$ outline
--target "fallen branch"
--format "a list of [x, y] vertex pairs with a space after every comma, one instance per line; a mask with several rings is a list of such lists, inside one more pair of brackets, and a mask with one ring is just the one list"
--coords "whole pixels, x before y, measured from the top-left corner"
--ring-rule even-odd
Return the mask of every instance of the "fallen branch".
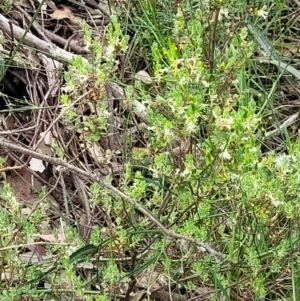
[[[57, 60], [64, 62], [70, 62], [73, 57], [76, 57], [76, 55], [71, 53], [56, 46], [54, 44], [48, 43], [32, 34], [28, 32], [24, 39], [24, 44], [35, 49], [36, 50], [48, 55]], [[11, 29], [13, 32], [13, 37], [18, 40], [22, 38], [25, 32], [25, 30], [9, 22], [9, 20], [0, 14], [0, 29], [7, 35], [11, 36]]]
[[193, 243], [202, 248], [203, 248], [214, 257], [217, 259], [223, 259], [227, 257], [225, 255], [215, 250], [208, 244], [197, 239], [187, 236], [181, 235], [165, 228], [162, 224], [157, 217], [156, 217], [142, 205], [110, 184], [99, 178], [99, 176], [94, 173], [90, 173], [68, 163], [56, 158], [50, 157], [27, 148], [19, 146], [7, 140], [0, 138], [0, 146], [8, 151], [8, 150], [18, 152], [24, 155], [30, 156], [50, 163], [58, 167], [60, 166], [65, 168], [71, 172], [88, 178], [92, 180], [116, 195], [122, 198], [128, 202], [132, 205], [141, 213], [154, 223], [167, 237], [187, 241]]

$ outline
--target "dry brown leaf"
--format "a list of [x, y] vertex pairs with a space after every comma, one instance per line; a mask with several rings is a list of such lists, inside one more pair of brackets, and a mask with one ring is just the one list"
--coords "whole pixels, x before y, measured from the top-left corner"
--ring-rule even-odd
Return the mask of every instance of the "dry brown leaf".
[[88, 262], [82, 262], [77, 264], [76, 263], [76, 268], [78, 268], [79, 270], [79, 268], [91, 270], [95, 269], [97, 267], [93, 264]]
[[94, 144], [87, 143], [86, 147], [89, 153], [93, 159], [101, 165], [106, 163], [105, 154], [105, 153], [102, 147], [97, 143], [92, 143]]
[[51, 18], [57, 20], [68, 19], [72, 20], [74, 17], [73, 13], [72, 12], [69, 8], [65, 7], [61, 8], [63, 9], [57, 10], [56, 10], [51, 14], [50, 15]]
[[30, 48], [28, 48], [27, 55], [28, 61], [33, 65], [31, 66], [36, 67], [40, 66], [40, 59], [36, 52], [37, 51], [35, 51]]
[[166, 277], [162, 274], [157, 272], [152, 272], [151, 275], [144, 273], [138, 277], [137, 277], [136, 281], [137, 280], [136, 286], [140, 288], [145, 288], [149, 290], [150, 292], [154, 290], [158, 289], [165, 286], [167, 283]]
[[135, 76], [136, 79], [141, 81], [142, 82], [146, 84], [151, 84], [152, 82], [152, 80], [150, 76], [146, 71], [142, 70], [138, 72], [137, 72]]
[[132, 149], [132, 153], [137, 154], [141, 153], [146, 155], [151, 156], [152, 154], [152, 153], [151, 149], [147, 148], [143, 148], [133, 147]]
[[29, 163], [29, 169], [42, 173], [44, 172], [45, 168], [45, 167], [42, 160], [35, 158], [31, 158], [30, 162]]
[[[60, 89], [60, 81], [61, 73], [57, 71], [63, 69], [63, 64], [57, 61], [52, 58], [50, 58], [44, 54], [39, 53], [38, 55], [46, 71], [48, 84], [49, 87], [52, 87], [51, 91], [51, 95], [56, 98], [57, 93]], [[50, 133], [50, 132], [51, 131], [47, 132]]]
[[31, 251], [33, 255], [40, 255], [44, 256], [46, 255], [46, 251], [45, 246], [39, 245], [28, 245], [27, 248]]
[[[45, 3], [43, 3], [41, 7], [41, 12], [44, 13], [46, 12], [47, 8], [47, 4]], [[39, 3], [43, 2], [41, 1], [43, 0], [38, 0]]]
[[50, 258], [49, 256], [44, 255], [40, 255], [34, 254], [32, 251], [24, 253], [20, 254], [19, 253], [19, 258], [23, 261], [29, 263], [35, 263], [42, 262]]
[[[40, 137], [42, 137], [45, 139], [43, 140], [42, 140], [40, 144], [42, 144], [41, 151], [41, 153], [46, 155], [48, 156], [52, 156], [52, 152], [50, 147], [48, 147], [46, 151], [46, 149], [44, 149], [45, 144], [47, 146], [52, 146], [53, 144], [57, 144], [57, 140], [56, 139], [53, 135], [51, 131], [40, 132]], [[50, 152], [49, 150], [50, 148]]]
[[37, 236], [43, 240], [45, 241], [52, 242], [52, 243], [59, 242], [63, 243], [64, 241], [64, 237], [63, 235], [59, 233], [57, 236], [57, 238], [55, 235], [51, 234], [38, 234]]
[[48, 6], [49, 7], [53, 10], [56, 10], [57, 8], [54, 2], [50, 0], [47, 0], [45, 1]]
[[16, 5], [20, 6], [24, 9], [32, 9], [32, 7], [29, 2], [30, 1], [24, 0], [15, 0], [14, 3]]
[[0, 279], [1, 283], [3, 281], [7, 281], [8, 279], [12, 279], [13, 273], [7, 272], [2, 272], [0, 275]]
[[76, 24], [80, 24], [84, 19], [80, 17], [74, 16], [73, 17], [71, 20], [72, 22], [70, 23]]
[[35, 180], [32, 187], [29, 183], [33, 182], [32, 181], [31, 173], [27, 170], [27, 169], [23, 168], [18, 171], [18, 173], [13, 173], [7, 176], [7, 181], [10, 185], [12, 188], [14, 194], [18, 201], [30, 208], [32, 208], [40, 201], [38, 193], [34, 193], [34, 191], [40, 191], [42, 188], [42, 184], [36, 178]]

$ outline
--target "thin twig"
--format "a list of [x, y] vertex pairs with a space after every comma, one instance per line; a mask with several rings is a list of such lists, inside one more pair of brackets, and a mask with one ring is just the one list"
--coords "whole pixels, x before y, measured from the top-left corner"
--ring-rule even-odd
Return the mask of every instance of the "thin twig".
[[107, 189], [111, 192], [127, 201], [156, 225], [167, 237], [187, 241], [195, 244], [204, 249], [213, 256], [217, 259], [223, 259], [227, 256], [215, 250], [208, 244], [197, 239], [187, 236], [179, 234], [165, 228], [158, 219], [152, 213], [139, 203], [127, 195], [110, 184], [99, 178], [96, 174], [85, 171], [61, 160], [57, 158], [50, 157], [27, 148], [16, 145], [7, 140], [0, 138], [0, 146], [9, 150], [18, 152], [24, 155], [31, 156], [38, 159], [48, 162], [56, 166], [64, 167], [70, 171], [77, 174], [88, 178], [96, 182], [103, 187]]

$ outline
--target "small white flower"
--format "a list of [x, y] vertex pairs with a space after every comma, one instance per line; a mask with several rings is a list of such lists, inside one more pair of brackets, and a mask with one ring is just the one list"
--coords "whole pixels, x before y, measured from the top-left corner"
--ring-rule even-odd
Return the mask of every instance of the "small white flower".
[[274, 160], [275, 166], [278, 168], [282, 168], [284, 166], [286, 155], [284, 154], [280, 154], [282, 155], [278, 155]]
[[185, 77], [181, 77], [180, 81], [179, 82], [180, 85], [184, 85], [187, 81], [187, 80]]
[[216, 94], [210, 96], [210, 101], [213, 102], [218, 99], [218, 95]]
[[233, 180], [233, 182], [240, 179], [240, 176], [238, 174], [230, 173], [229, 177], [232, 182]]
[[103, 113], [103, 117], [105, 118], [109, 118], [112, 114], [112, 113], [106, 110], [104, 110]]
[[151, 173], [152, 171], [152, 176], [155, 178], [159, 178], [160, 176], [160, 174], [157, 169], [151, 168], [150, 169]]
[[279, 154], [281, 155], [276, 156], [274, 160], [275, 165], [277, 168], [281, 168], [288, 167], [297, 160], [295, 156], [283, 154]]
[[202, 75], [199, 73], [197, 73], [195, 79], [195, 83], [199, 83], [200, 80]]
[[156, 128], [154, 126], [150, 126], [146, 128], [150, 131], [155, 131]]
[[261, 120], [261, 118], [259, 118], [255, 117], [254, 119], [253, 117], [253, 122], [256, 123], [260, 122]]
[[185, 177], [190, 174], [190, 170], [189, 169], [185, 169], [181, 174], [182, 177]]
[[165, 74], [169, 72], [169, 69], [165, 67], [166, 68], [162, 68], [158, 70], [160, 74]]
[[173, 134], [171, 130], [167, 128], [168, 129], [165, 129], [163, 133], [164, 135], [165, 140], [168, 141], [172, 140], [173, 138]]
[[165, 129], [164, 131], [164, 135], [168, 137], [171, 133], [170, 129]]
[[186, 127], [187, 132], [190, 134], [195, 132], [197, 128], [197, 126], [192, 121], [188, 121], [190, 122], [187, 122]]
[[229, 9], [221, 9], [219, 13], [218, 21], [219, 19], [219, 21], [223, 19], [223, 17], [228, 18], [229, 11], [227, 10]]
[[222, 130], [226, 130], [224, 129], [230, 130], [232, 125], [234, 122], [233, 118], [231, 117], [230, 117], [226, 119], [225, 118], [221, 118], [218, 122], [218, 127]]
[[280, 206], [278, 205], [282, 205], [285, 204], [281, 201], [276, 200], [273, 196], [273, 195], [270, 194], [268, 195], [270, 199], [272, 204], [276, 207]]
[[88, 78], [86, 75], [82, 74], [78, 74], [77, 77], [81, 84], [83, 84], [87, 82]]
[[268, 15], [268, 12], [266, 10], [266, 6], [264, 6], [264, 7], [258, 10], [257, 12], [257, 16], [262, 17], [264, 19], [266, 19]]
[[226, 160], [231, 160], [232, 157], [231, 156], [227, 150], [224, 151], [224, 152], [220, 154], [220, 157]]
[[234, 122], [234, 121], [232, 117], [229, 117], [226, 121], [226, 122], [230, 127]]
[[177, 18], [179, 18], [183, 16], [183, 13], [182, 9], [177, 9], [176, 19]]
[[211, 85], [207, 82], [207, 81], [203, 80], [202, 83], [206, 89], [207, 88]]
[[107, 57], [112, 57], [113, 54], [115, 49], [114, 46], [110, 45], [106, 47], [105, 52], [105, 57], [109, 58]]

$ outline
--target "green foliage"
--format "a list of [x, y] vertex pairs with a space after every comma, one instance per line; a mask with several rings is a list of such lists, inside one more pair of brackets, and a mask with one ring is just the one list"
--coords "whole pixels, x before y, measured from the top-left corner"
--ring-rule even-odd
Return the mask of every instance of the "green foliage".
[[[124, 174], [119, 181], [118, 189], [141, 205], [149, 215], [143, 215], [131, 204], [95, 183], [90, 185], [89, 203], [91, 211], [100, 207], [106, 219], [105, 226], [92, 228], [90, 244], [84, 245], [73, 228], [65, 226], [66, 242], [79, 241], [76, 247], [53, 246], [49, 248], [56, 259], [55, 263], [33, 264], [28, 268], [18, 257], [17, 250], [4, 248], [30, 242], [43, 219], [45, 209], [41, 204], [28, 219], [21, 219], [20, 206], [7, 184], [2, 187], [1, 197], [8, 205], [0, 209], [0, 250], [5, 265], [14, 270], [14, 280], [1, 284], [3, 300], [12, 300], [21, 294], [31, 293], [33, 297], [53, 292], [57, 299], [61, 289], [69, 296], [92, 300], [87, 291], [91, 284], [97, 287], [99, 295], [94, 300], [111, 300], [116, 296], [115, 289], [126, 287], [130, 280], [147, 275], [149, 289], [153, 285], [151, 276], [159, 272], [161, 277], [170, 288], [172, 284], [183, 285], [189, 293], [195, 292], [199, 284], [214, 290], [210, 297], [216, 300], [233, 300], [244, 297], [253, 300], [273, 300], [281, 298], [297, 300], [299, 295], [299, 260], [297, 254], [299, 235], [299, 204], [300, 137], [292, 140], [286, 131], [286, 152], [265, 152], [263, 148], [264, 128], [267, 102], [257, 98], [250, 85], [250, 68], [255, 50], [254, 38], [248, 32], [249, 22], [258, 23], [267, 18], [267, 8], [262, 5], [248, 7], [244, 1], [166, 1], [137, 1], [124, 25], [113, 15], [106, 32], [107, 47], [105, 51], [99, 38], [95, 38], [86, 23], [81, 24], [89, 57], [73, 59], [65, 76], [64, 93], [61, 98], [65, 122], [71, 130], [75, 130], [84, 143], [98, 142], [106, 132], [109, 113], [105, 104], [105, 83], [115, 77], [119, 57], [126, 54], [130, 40], [124, 29], [142, 32], [135, 44], [148, 51], [146, 57], [151, 63], [150, 71], [157, 94], [151, 95], [147, 86], [139, 82], [131, 83], [125, 88], [128, 104], [137, 98], [147, 111], [149, 125], [142, 133], [146, 147], [133, 153], [124, 154]], [[97, 272], [87, 284], [76, 275], [76, 263], [90, 261]], [[224, 255], [223, 260], [192, 243], [192, 238], [205, 242]], [[124, 254], [138, 255], [127, 270], [118, 263]], [[38, 293], [33, 287], [42, 279], [48, 279], [51, 289]], [[274, 283], [283, 276], [290, 283], [285, 290], [274, 289]], [[63, 158], [63, 149], [54, 145], [57, 156]], [[181, 235], [181, 239], [174, 239], [165, 229]], [[276, 0], [276, 9], [281, 10], [284, 4]], [[166, 229], [158, 228], [156, 221]], [[107, 177], [106, 181], [111, 183], [113, 179]], [[16, 231], [24, 235], [15, 235]], [[165, 12], [165, 19], [160, 20]], [[40, 197], [45, 197], [45, 190]]]
[[[207, 284], [213, 282], [227, 300], [231, 300], [231, 296], [237, 288], [240, 294], [250, 293], [255, 301], [270, 298], [270, 281], [282, 272], [282, 268], [290, 265], [296, 259], [291, 253], [295, 247], [298, 235], [297, 227], [298, 205], [296, 196], [298, 176], [297, 170], [298, 152], [289, 148], [289, 154], [262, 153], [261, 138], [264, 134], [262, 126], [264, 112], [249, 92], [246, 69], [254, 51], [254, 44], [245, 24], [239, 20], [246, 7], [242, 2], [225, 1], [199, 7], [191, 11], [190, 2], [179, 4], [170, 35], [162, 39], [151, 33], [156, 24], [153, 19], [149, 23], [150, 39], [152, 43], [150, 59], [152, 63], [154, 83], [161, 88], [159, 94], [153, 98], [146, 97], [142, 87], [138, 87], [141, 91], [141, 100], [148, 109], [151, 126], [146, 134], [149, 147], [155, 154], [149, 168], [153, 181], [149, 181], [149, 174], [131, 174], [136, 180], [127, 184], [126, 192], [136, 199], [141, 201], [147, 198], [147, 207], [160, 216], [160, 220], [181, 234], [194, 237], [218, 246], [227, 255], [228, 262], [214, 264], [215, 273], [209, 267], [209, 263], [199, 259], [192, 262], [193, 270]], [[172, 196], [163, 214], [161, 214], [159, 201], [155, 201], [159, 194], [163, 200], [166, 188]], [[253, 7], [248, 16], [253, 19], [257, 17], [263, 19], [267, 16], [266, 7]], [[286, 224], [285, 233], [279, 232], [279, 223], [284, 220]], [[248, 279], [232, 290], [231, 283], [237, 283], [242, 278]], [[149, 18], [150, 13], [143, 9], [143, 20]], [[226, 273], [221, 272], [225, 264], [228, 268]], [[151, 190], [151, 199], [144, 194]], [[201, 273], [201, 268], [211, 273]], [[164, 189], [158, 185], [152, 183], [162, 183]], [[142, 29], [145, 21], [140, 22]], [[178, 159], [176, 147], [180, 154]]]
[[0, 11], [4, 13], [10, 12], [12, 8], [13, 4], [13, 0], [3, 0], [0, 4]]
[[[111, 72], [115, 71], [118, 63], [115, 57], [127, 50], [128, 36], [122, 34], [117, 18], [112, 15], [110, 24], [107, 28], [107, 33], [106, 37], [108, 41], [108, 46], [104, 49], [99, 38], [93, 38], [88, 25], [83, 21], [81, 25], [84, 35], [86, 46], [89, 52], [89, 56], [86, 60], [81, 57], [74, 57], [72, 60], [68, 70], [64, 75], [65, 81], [64, 93], [61, 97], [61, 102], [65, 109], [64, 119], [71, 130], [74, 130], [81, 134], [81, 140], [91, 143], [99, 140], [106, 131], [107, 123], [107, 118], [110, 114], [107, 110], [103, 97], [105, 89], [105, 82], [111, 78]], [[94, 113], [92, 114], [86, 114], [87, 111]]]

